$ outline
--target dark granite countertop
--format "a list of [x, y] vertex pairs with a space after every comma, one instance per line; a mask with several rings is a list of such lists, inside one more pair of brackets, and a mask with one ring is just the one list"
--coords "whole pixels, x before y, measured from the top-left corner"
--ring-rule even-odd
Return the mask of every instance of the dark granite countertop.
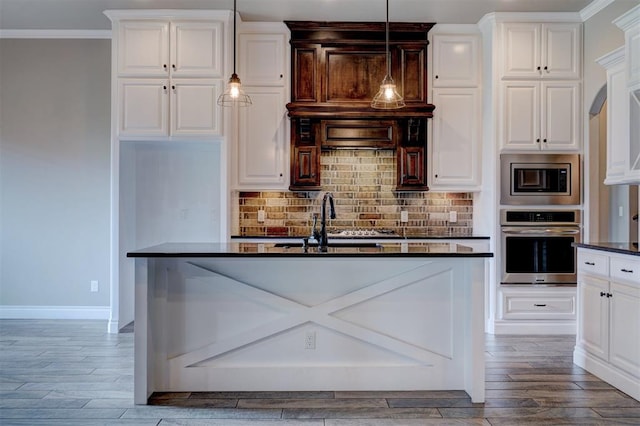
[[[439, 240], [443, 239], [464, 240], [487, 240], [491, 237], [479, 235], [463, 235], [445, 234], [423, 233], [413, 233], [404, 235], [386, 234], [375, 236], [332, 236], [329, 238], [334, 239], [375, 239], [379, 240], [388, 239], [400, 239], [404, 240], [423, 239], [430, 239]], [[283, 240], [292, 239], [299, 240], [309, 236], [279, 236], [275, 235], [267, 236], [259, 236], [255, 235], [249, 236], [243, 236], [236, 235], [231, 236], [231, 240], [238, 239], [266, 239]]]
[[623, 254], [630, 255], [640, 256], [640, 251], [637, 244], [635, 244], [628, 242], [595, 242], [591, 243], [574, 243], [573, 246], [578, 247], [611, 252]]
[[134, 258], [201, 257], [449, 257], [493, 257], [493, 253], [457, 243], [437, 242], [401, 242], [377, 243], [365, 243], [367, 246], [357, 246], [335, 242], [335, 246], [330, 246], [327, 252], [318, 252], [315, 247], [309, 247], [308, 252], [295, 242], [290, 244], [262, 243], [235, 243], [166, 243], [126, 253], [128, 257]]

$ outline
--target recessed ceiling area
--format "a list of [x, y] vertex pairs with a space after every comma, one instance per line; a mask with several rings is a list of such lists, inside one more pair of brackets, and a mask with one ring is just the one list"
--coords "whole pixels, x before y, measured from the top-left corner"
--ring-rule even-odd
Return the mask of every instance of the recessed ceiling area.
[[[214, 9], [233, 10], [233, 0], [0, 0], [0, 29], [87, 29], [92, 30], [111, 29], [110, 21], [101, 13], [108, 9]], [[487, 13], [496, 12], [579, 12], [595, 0], [390, 0], [390, 21], [449, 23], [465, 24], [476, 23]], [[238, 0], [238, 11], [244, 21], [312, 20], [317, 21], [385, 21], [385, 0]]]

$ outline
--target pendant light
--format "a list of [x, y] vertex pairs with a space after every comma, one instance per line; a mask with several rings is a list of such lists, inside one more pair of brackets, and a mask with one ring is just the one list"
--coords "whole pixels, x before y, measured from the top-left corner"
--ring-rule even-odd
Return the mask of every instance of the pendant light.
[[398, 109], [404, 107], [405, 105], [403, 98], [397, 91], [396, 85], [391, 75], [391, 54], [389, 48], [389, 0], [386, 0], [386, 25], [385, 30], [386, 38], [385, 40], [387, 72], [381, 84], [378, 92], [373, 99], [371, 103], [371, 107], [377, 109]]
[[236, 0], [234, 0], [233, 27], [233, 73], [228, 82], [227, 87], [223, 94], [218, 97], [217, 104], [224, 107], [235, 107], [233, 106], [246, 107], [252, 104], [251, 98], [243, 91], [240, 79], [236, 73], [236, 14], [237, 16], [236, 7]]

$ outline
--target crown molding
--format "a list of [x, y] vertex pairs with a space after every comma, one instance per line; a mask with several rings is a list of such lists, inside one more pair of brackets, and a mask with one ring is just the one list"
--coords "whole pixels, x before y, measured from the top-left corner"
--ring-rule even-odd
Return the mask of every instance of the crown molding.
[[[575, 22], [582, 23], [583, 21], [579, 12], [497, 12], [489, 15], [493, 15], [496, 23], [509, 22], [543, 22], [552, 23]], [[486, 18], [482, 17], [481, 21]]]
[[640, 25], [640, 4], [619, 17], [612, 22], [622, 30], [626, 31]]
[[112, 39], [112, 34], [111, 30], [50, 30], [20, 29], [0, 29], [0, 39]]
[[616, 0], [594, 0], [588, 5], [579, 12], [579, 13], [584, 23], [586, 21], [597, 14], [609, 5], [613, 3]]

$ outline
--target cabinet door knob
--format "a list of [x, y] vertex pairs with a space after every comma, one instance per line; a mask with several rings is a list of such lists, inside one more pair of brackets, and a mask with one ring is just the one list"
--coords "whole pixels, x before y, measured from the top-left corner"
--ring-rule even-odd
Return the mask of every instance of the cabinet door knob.
[[539, 67], [538, 65], [537, 70], [540, 71], [541, 69], [540, 65]]
[[547, 139], [545, 137], [543, 140], [543, 143], [547, 143]]
[[438, 79], [440, 77], [437, 75], [435, 75], [435, 79]]
[[163, 67], [166, 71], [167, 67], [167, 64], [163, 64]]
[[166, 90], [167, 90], [167, 86], [165, 85], [163, 85], [163, 89]]
[[610, 293], [607, 293], [607, 298], [610, 298], [614, 296]]
[[537, 138], [536, 141], [536, 143], [540, 143], [540, 138]]
[[607, 295], [605, 292], [600, 292], [600, 296], [603, 297]]
[[279, 78], [280, 76], [281, 80], [283, 78], [283, 74], [280, 74]]
[[176, 69], [176, 65], [174, 64], [172, 64], [172, 68], [175, 70]]
[[173, 85], [171, 86], [172, 90], [175, 90], [177, 88], [175, 87], [177, 86]]
[[548, 66], [545, 66], [544, 69], [546, 71], [548, 71]]
[[435, 174], [435, 178], [438, 178], [438, 174]]

